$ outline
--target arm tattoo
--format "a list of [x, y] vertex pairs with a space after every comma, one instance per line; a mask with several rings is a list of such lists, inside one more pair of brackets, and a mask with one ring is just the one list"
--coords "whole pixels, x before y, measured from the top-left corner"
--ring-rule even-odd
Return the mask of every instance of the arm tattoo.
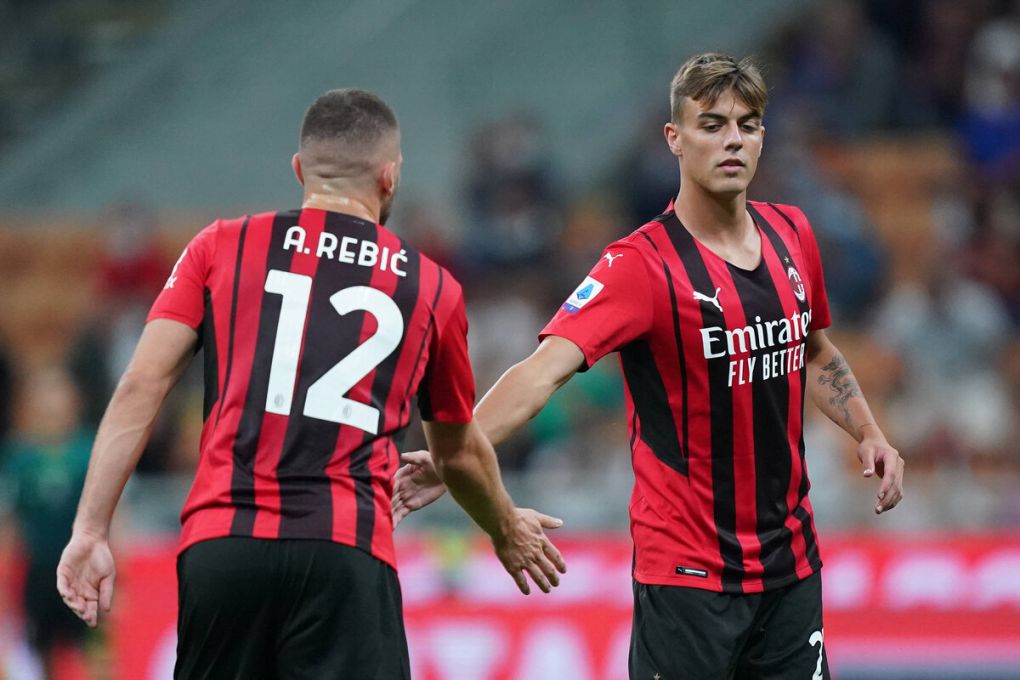
[[822, 373], [817, 379], [819, 384], [829, 384], [835, 395], [828, 400], [841, 414], [846, 425], [850, 427], [850, 414], [847, 404], [851, 398], [862, 395], [860, 389], [853, 375], [849, 366], [840, 354], [836, 354], [831, 361], [822, 368]]

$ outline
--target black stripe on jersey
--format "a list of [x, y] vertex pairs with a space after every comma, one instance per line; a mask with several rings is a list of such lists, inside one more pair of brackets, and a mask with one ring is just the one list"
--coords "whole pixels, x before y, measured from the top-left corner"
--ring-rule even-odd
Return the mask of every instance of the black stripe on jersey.
[[[802, 523], [807, 561], [816, 568], [822, 567], [816, 537], [813, 532], [809, 514], [802, 503], [809, 492], [810, 484], [807, 473], [804, 436], [802, 428], [798, 444], [799, 456], [801, 467], [801, 480], [798, 490], [798, 505], [793, 514]], [[754, 207], [749, 205], [749, 210], [753, 218], [762, 230], [783, 262], [792, 262], [792, 258], [784, 242], [769, 222]], [[801, 372], [801, 397], [802, 423], [803, 421], [803, 408], [807, 378], [806, 366]], [[795, 297], [799, 311], [803, 314], [811, 310], [807, 300], [801, 301]], [[778, 209], [772, 206], [791, 226], [799, 236], [793, 223]]]
[[[226, 369], [222, 394], [226, 396], [232, 372], [237, 309], [240, 280], [246, 235], [250, 219], [249, 215], [244, 221], [240, 229], [233, 282], [231, 309], [229, 324], [228, 352]], [[217, 413], [217, 422], [221, 416], [223, 407], [223, 401], [221, 401]]]
[[[250, 536], [253, 531], [256, 513], [254, 482], [254, 467], [267, 400], [269, 372], [272, 362], [283, 297], [275, 294], [263, 294], [251, 373], [243, 410], [239, 421], [234, 444], [234, 456], [231, 489], [232, 504], [236, 507], [230, 535]], [[271, 270], [289, 271], [293, 253], [283, 248], [286, 230], [297, 222], [297, 212], [280, 212], [273, 216], [270, 241], [266, 262], [266, 270], [258, 274], [260, 288]], [[239, 270], [235, 279], [235, 289], [240, 279]]]
[[[788, 437], [789, 384], [787, 376], [752, 381], [753, 429], [756, 507], [756, 531], [761, 547], [759, 559], [763, 568], [763, 584], [766, 590], [788, 580], [796, 570], [796, 559], [792, 549], [792, 533], [785, 523], [789, 510], [786, 501], [791, 472], [790, 449]], [[764, 321], [782, 319], [785, 314], [763, 254], [759, 266], [750, 272], [728, 264], [748, 326]], [[761, 366], [773, 350], [769, 347], [760, 347], [751, 353]]]
[[205, 305], [201, 334], [201, 339], [203, 351], [204, 379], [203, 420], [207, 420], [219, 396], [218, 355], [215, 327], [214, 312], [210, 290], [205, 287], [203, 294]]
[[[799, 241], [800, 236], [799, 231], [792, 219], [788, 216], [773, 203], [768, 203], [769, 206], [788, 224], [797, 236]], [[748, 205], [749, 210], [758, 218], [760, 219], [761, 217], [760, 213], [752, 206]]]
[[399, 344], [387, 358], [377, 366], [373, 378], [371, 390], [372, 405], [380, 412], [378, 435], [364, 432], [361, 446], [352, 454], [350, 462], [350, 473], [355, 485], [357, 514], [356, 533], [356, 546], [370, 553], [375, 523], [375, 505], [369, 465], [373, 449], [372, 443], [379, 438], [390, 438], [394, 432], [386, 430], [387, 402], [393, 387], [393, 378], [407, 338], [406, 327], [413, 314], [419, 293], [421, 258], [414, 250], [408, 250], [408, 259], [404, 266], [406, 276], [398, 278], [392, 298], [399, 308], [405, 327]]
[[[707, 359], [712, 457], [713, 510], [723, 563], [721, 578], [723, 592], [743, 593], [742, 581], [744, 574], [742, 548], [736, 534], [736, 522], [732, 395], [728, 384], [729, 356]], [[670, 214], [663, 224], [695, 291], [712, 292], [716, 287], [699, 252], [693, 237], [674, 214]], [[702, 305], [702, 327], [725, 325], [720, 313], [708, 305]]]
[[681, 432], [682, 441], [677, 436], [675, 425], [667, 401], [665, 405], [669, 416], [668, 420], [671, 432], [662, 433], [671, 438], [670, 448], [675, 448], [678, 442], [679, 448], [676, 458], [678, 464], [671, 464], [669, 460], [664, 460], [656, 447], [651, 447], [664, 462], [688, 477], [688, 456], [689, 452], [688, 437], [688, 392], [687, 369], [680, 327], [679, 314], [673, 276], [669, 267], [654, 241], [645, 232], [639, 232], [650, 244], [655, 250], [660, 260], [667, 283], [670, 298], [672, 317], [680, 371], [682, 399]]
[[[339, 291], [354, 286], [370, 286], [373, 268], [323, 259], [319, 264], [312, 285], [304, 342], [291, 410], [277, 471], [280, 493], [280, 539], [293, 537], [331, 539], [333, 526], [332, 486], [326, 470], [338, 447], [356, 450], [363, 432], [355, 427], [303, 415], [309, 387], [358, 347], [367, 311], [358, 310], [342, 316], [334, 308], [329, 298]], [[327, 212], [323, 232], [333, 234], [338, 240], [346, 236], [373, 242], [377, 241], [377, 228], [375, 224], [345, 215]], [[346, 446], [338, 440], [342, 436], [350, 440]]]
[[[438, 267], [438, 279], [436, 292], [432, 302], [431, 311], [425, 333], [423, 333], [414, 364], [412, 376], [416, 374], [426, 342], [430, 340], [435, 320], [435, 312], [443, 288], [444, 274], [442, 267]], [[418, 400], [419, 412], [422, 419], [428, 421], [433, 420], [433, 413], [429, 388], [429, 372], [427, 368], [418, 388]], [[408, 391], [403, 402], [402, 409], [408, 404], [413, 381], [408, 383]], [[401, 420], [404, 414], [401, 410]], [[434, 332], [440, 332], [437, 328]]]
[[687, 461], [681, 454], [673, 414], [670, 408], [666, 389], [650, 347], [646, 341], [634, 341], [619, 350], [625, 379], [630, 389], [636, 416], [640, 424], [640, 437], [660, 461], [684, 476], [688, 475]]

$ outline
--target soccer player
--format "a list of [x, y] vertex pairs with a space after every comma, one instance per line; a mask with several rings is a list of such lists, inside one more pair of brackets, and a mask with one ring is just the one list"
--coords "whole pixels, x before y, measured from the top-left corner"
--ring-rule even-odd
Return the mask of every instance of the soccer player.
[[[671, 120], [664, 127], [666, 142], [680, 164], [680, 191], [666, 212], [610, 246], [540, 335], [541, 343], [533, 355], [509, 369], [480, 402], [475, 416], [490, 440], [498, 444], [539, 411], [557, 388], [610, 352], [619, 352], [625, 383], [627, 416], [635, 477], [630, 513], [634, 545], [634, 617], [630, 658], [630, 678], [827, 678], [828, 672], [823, 639], [819, 548], [809, 498], [802, 423], [805, 391], [822, 411], [856, 439], [864, 476], [881, 478], [875, 513], [893, 509], [902, 497], [903, 462], [879, 429], [845, 359], [824, 334], [830, 320], [817, 243], [805, 215], [795, 207], [747, 201], [746, 194], [762, 149], [767, 88], [753, 62], [707, 53], [687, 60], [671, 85]], [[443, 492], [429, 469], [427, 452], [414, 452], [399, 473], [393, 511], [398, 520]]]
[[116, 571], [107, 538], [114, 507], [144, 445], [159, 407], [200, 345], [205, 348], [205, 420], [195, 481], [184, 507], [178, 564], [179, 604], [177, 678], [330, 678], [389, 680], [410, 677], [395, 561], [390, 504], [399, 444], [410, 419], [410, 398], [417, 393], [427, 439], [443, 479], [457, 500], [491, 537], [498, 556], [523, 593], [529, 593], [528, 576], [547, 593], [566, 566], [542, 530], [560, 525], [559, 520], [515, 507], [501, 482], [494, 452], [473, 419], [474, 383], [466, 347], [466, 320], [461, 287], [449, 273], [385, 228], [402, 166], [398, 124], [391, 109], [371, 92], [335, 89], [319, 97], [306, 112], [292, 169], [305, 190], [302, 209], [215, 221], [187, 245], [153, 307], [131, 363], [120, 381], [98, 431], [71, 538], [57, 570], [58, 589], [68, 606], [91, 626], [110, 608]]

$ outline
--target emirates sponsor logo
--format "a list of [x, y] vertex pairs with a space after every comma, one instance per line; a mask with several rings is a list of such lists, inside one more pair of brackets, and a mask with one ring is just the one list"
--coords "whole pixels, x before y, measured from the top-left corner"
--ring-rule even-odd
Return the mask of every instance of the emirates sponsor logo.
[[[812, 317], [811, 310], [801, 313], [797, 312], [786, 318], [775, 320], [764, 320], [756, 315], [754, 324], [735, 329], [731, 329], [715, 326], [701, 329], [704, 357], [709, 360], [731, 356], [728, 378], [729, 387], [782, 376], [803, 369], [805, 360], [805, 344]], [[790, 343], [799, 343], [791, 347]]]

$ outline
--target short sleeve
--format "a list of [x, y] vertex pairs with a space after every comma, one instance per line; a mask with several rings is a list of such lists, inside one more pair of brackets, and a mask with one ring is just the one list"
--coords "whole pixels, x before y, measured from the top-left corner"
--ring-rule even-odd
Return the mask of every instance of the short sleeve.
[[418, 391], [419, 409], [423, 420], [463, 424], [472, 421], [475, 396], [475, 384], [467, 346], [468, 326], [462, 290], [449, 274], [445, 274], [447, 293], [441, 297], [436, 310], [436, 329], [433, 335], [427, 367]]
[[649, 278], [642, 253], [638, 248], [622, 241], [608, 247], [594, 267], [563, 304], [558, 312], [539, 334], [539, 339], [554, 335], [571, 341], [581, 349], [585, 358], [584, 371], [607, 354], [617, 350], [646, 334], [652, 327], [653, 308]]
[[821, 330], [831, 326], [831, 318], [820, 254], [814, 232], [803, 213], [798, 210], [800, 218], [798, 228], [802, 250], [809, 280], [811, 284], [811, 302], [812, 318], [810, 330]]
[[147, 322], [158, 318], [174, 320], [185, 324], [194, 329], [198, 328], [203, 321], [205, 306], [204, 294], [215, 251], [216, 222], [197, 234], [183, 251], [174, 266], [161, 292], [157, 297], [149, 313]]

